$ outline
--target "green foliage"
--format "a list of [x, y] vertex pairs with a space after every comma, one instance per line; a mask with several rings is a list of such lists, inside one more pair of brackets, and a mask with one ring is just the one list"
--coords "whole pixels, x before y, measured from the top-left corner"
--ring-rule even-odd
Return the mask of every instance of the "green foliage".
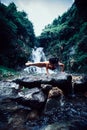
[[[13, 39], [15, 40], [16, 39], [17, 26], [12, 21], [10, 21], [3, 16], [2, 15], [0, 15], [0, 48], [3, 49], [8, 46], [8, 48], [10, 43], [10, 44]], [[8, 45], [7, 44], [8, 44]], [[6, 45], [6, 46], [5, 46]], [[4, 47], [4, 48], [3, 48]]]
[[18, 72], [12, 69], [10, 69], [6, 67], [0, 66], [0, 79], [10, 77], [8, 78], [13, 77], [16, 75], [18, 75]]
[[87, 35], [84, 35], [81, 40], [80, 40], [78, 44], [78, 49], [77, 47], [78, 51], [78, 52], [82, 52], [86, 53], [87, 51]]
[[[84, 18], [80, 11], [83, 11], [78, 9], [76, 5], [77, 4], [73, 4], [71, 8], [60, 17], [57, 18], [53, 20], [52, 24], [50, 24], [44, 28], [42, 33], [40, 37], [38, 38], [41, 46], [43, 46], [47, 57], [56, 56], [60, 58], [65, 64], [65, 68], [71, 67], [70, 70], [78, 72], [87, 72], [87, 11], [85, 12], [84, 13]], [[73, 47], [74, 52], [73, 54], [72, 49]], [[69, 63], [73, 61], [73, 64]]]
[[0, 64], [11, 68], [15, 68], [19, 66], [23, 66], [24, 64], [27, 60], [31, 52], [31, 48], [34, 46], [35, 42], [35, 36], [33, 28], [33, 24], [28, 20], [27, 15], [24, 11], [20, 12], [21, 11], [17, 11], [17, 8], [15, 4], [13, 3], [11, 3], [7, 6], [3, 5], [5, 4], [0, 3], [0, 60]]

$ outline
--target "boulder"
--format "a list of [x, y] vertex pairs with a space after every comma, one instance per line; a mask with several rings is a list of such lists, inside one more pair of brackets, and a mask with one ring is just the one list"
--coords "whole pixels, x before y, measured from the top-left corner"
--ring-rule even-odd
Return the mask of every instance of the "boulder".
[[49, 113], [54, 109], [59, 108], [57, 107], [61, 107], [61, 102], [63, 98], [63, 94], [62, 90], [57, 87], [53, 87], [49, 92], [48, 94], [48, 98], [46, 103], [44, 111], [45, 113]]
[[63, 94], [62, 90], [57, 87], [54, 87], [49, 91], [48, 98], [56, 97], [60, 97], [64, 95]]
[[46, 101], [47, 97], [42, 91], [41, 89], [37, 88], [30, 88], [32, 89], [28, 89], [24, 91], [19, 92], [18, 95], [14, 100], [20, 104], [26, 106], [30, 107], [32, 109], [37, 109], [41, 110], [43, 108]]
[[72, 93], [72, 76], [70, 75], [68, 75], [64, 73], [61, 73], [57, 74], [48, 76], [44, 75], [38, 75], [40, 74], [36, 75], [29, 75], [25, 77], [21, 77], [18, 79], [13, 80], [13, 82], [14, 82], [20, 85], [28, 88], [32, 88], [36, 87], [41, 88], [41, 84], [48, 84], [54, 86], [54, 87], [57, 86], [63, 91], [65, 95]]
[[19, 85], [15, 83], [6, 81], [0, 81], [0, 99], [4, 98], [5, 96], [5, 98], [8, 97], [9, 98], [13, 96], [16, 96], [18, 92], [18, 89]]

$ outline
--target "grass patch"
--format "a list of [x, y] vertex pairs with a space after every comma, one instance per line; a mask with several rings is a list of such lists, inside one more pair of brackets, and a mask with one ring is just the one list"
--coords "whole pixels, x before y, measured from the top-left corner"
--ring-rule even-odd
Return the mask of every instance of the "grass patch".
[[18, 75], [18, 72], [13, 69], [8, 68], [3, 66], [0, 66], [0, 79], [11, 77], [16, 76], [14, 75]]

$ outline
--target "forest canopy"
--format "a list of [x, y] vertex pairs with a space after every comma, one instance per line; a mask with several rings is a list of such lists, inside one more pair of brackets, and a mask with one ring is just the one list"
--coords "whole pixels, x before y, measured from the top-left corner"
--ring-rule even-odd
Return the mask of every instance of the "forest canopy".
[[87, 71], [87, 4], [85, 1], [81, 0], [76, 0], [75, 2], [70, 9], [61, 16], [58, 16], [60, 17], [54, 19], [52, 23], [47, 25], [46, 26], [41, 34], [42, 35], [38, 37], [39, 43], [40, 41], [40, 46], [44, 47], [45, 52], [47, 57], [51, 57], [51, 53], [55, 58], [55, 56], [60, 58], [59, 59], [65, 63], [65, 66], [67, 71], [78, 72], [82, 72], [86, 73]]
[[33, 25], [29, 19], [28, 18], [26, 12], [22, 11], [17, 11], [17, 8], [15, 4], [13, 3], [11, 3], [7, 6], [3, 5], [5, 4], [0, 3], [0, 65], [3, 65], [8, 67], [15, 68], [18, 66], [22, 66], [28, 58], [31, 52], [31, 49], [34, 45], [35, 40], [35, 36], [34, 32]]
[[37, 37], [35, 36], [32, 22], [28, 19], [26, 12], [22, 11], [18, 11], [16, 5], [13, 3], [11, 3], [7, 6], [3, 5], [5, 4], [0, 3], [0, 65], [7, 66], [5, 67], [13, 68], [22, 67], [28, 59], [34, 46], [41, 46], [43, 47], [46, 54], [47, 59], [48, 59], [53, 56], [59, 57], [60, 61], [61, 61], [65, 64], [65, 68], [67, 71], [78, 72], [86, 73], [87, 71], [87, 4], [85, 1], [81, 0], [75, 0], [75, 1], [71, 8], [61, 16], [58, 16], [58, 18], [55, 18], [51, 24], [46, 25], [42, 32], [40, 36]]

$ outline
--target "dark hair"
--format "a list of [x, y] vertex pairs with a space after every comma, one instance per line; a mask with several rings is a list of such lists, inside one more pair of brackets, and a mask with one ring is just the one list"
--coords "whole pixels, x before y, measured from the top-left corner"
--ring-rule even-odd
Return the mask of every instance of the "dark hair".
[[59, 58], [50, 58], [49, 61], [51, 64], [58, 64]]

